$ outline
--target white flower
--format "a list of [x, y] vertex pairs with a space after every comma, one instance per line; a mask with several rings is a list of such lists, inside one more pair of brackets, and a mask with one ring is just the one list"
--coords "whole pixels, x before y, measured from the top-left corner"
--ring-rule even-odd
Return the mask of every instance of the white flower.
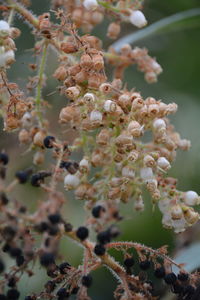
[[95, 102], [95, 95], [92, 93], [86, 93], [83, 98], [86, 102], [93, 103]]
[[153, 179], [154, 175], [153, 177], [153, 173], [152, 168], [143, 168], [140, 170], [140, 174], [141, 178], [145, 181], [149, 181], [147, 180]]
[[90, 113], [90, 121], [96, 121], [94, 122], [98, 121], [102, 121], [102, 113], [98, 111], [94, 110]]
[[157, 130], [164, 129], [166, 129], [166, 124], [164, 120], [162, 119], [156, 119], [153, 123], [153, 128]]
[[72, 189], [77, 187], [79, 185], [80, 181], [80, 179], [75, 175], [69, 174], [65, 176], [64, 181], [64, 186], [66, 190]]
[[199, 202], [199, 198], [198, 194], [194, 191], [187, 191], [184, 195], [183, 199], [185, 203], [186, 204], [190, 206], [197, 205]]
[[147, 21], [143, 13], [139, 10], [136, 10], [132, 11], [132, 12], [129, 18], [131, 23], [137, 27], [139, 28], [144, 27], [147, 23]]
[[1, 37], [5, 37], [5, 36], [9, 35], [10, 31], [10, 27], [9, 25], [6, 21], [2, 20], [0, 20], [0, 35]]
[[84, 0], [83, 5], [86, 9], [91, 10], [92, 9], [93, 10], [97, 8], [98, 6], [98, 4], [96, 0]]
[[15, 58], [15, 54], [13, 50], [10, 50], [6, 51], [4, 55], [5, 55], [5, 63], [8, 64], [14, 62]]
[[123, 167], [122, 172], [122, 176], [125, 177], [130, 178], [134, 178], [135, 177], [135, 173], [131, 168], [127, 167]]
[[104, 110], [108, 112], [114, 112], [116, 109], [116, 103], [111, 100], [106, 100], [104, 103]]
[[168, 160], [164, 157], [160, 157], [157, 161], [158, 166], [164, 170], [168, 170], [171, 166]]
[[84, 158], [80, 161], [79, 165], [80, 171], [81, 173], [81, 171], [84, 172], [88, 172], [90, 168], [89, 162], [88, 159]]

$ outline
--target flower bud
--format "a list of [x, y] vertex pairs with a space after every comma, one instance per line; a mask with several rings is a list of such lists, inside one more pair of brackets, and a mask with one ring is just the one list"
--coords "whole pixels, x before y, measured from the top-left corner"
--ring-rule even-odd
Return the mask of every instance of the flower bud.
[[102, 117], [102, 113], [96, 110], [93, 110], [90, 114], [90, 121], [93, 122], [97, 122], [97, 123], [102, 121], [103, 115]]
[[135, 177], [135, 173], [131, 168], [127, 167], [123, 167], [122, 172], [122, 176], [125, 177], [130, 178], [131, 179]]
[[86, 93], [83, 98], [83, 100], [89, 103], [95, 103], [95, 95], [92, 93]]
[[44, 143], [43, 145], [43, 141], [45, 137], [46, 136], [44, 132], [40, 131], [38, 131], [34, 136], [33, 140], [33, 144], [36, 146], [41, 147], [43, 147]]
[[112, 39], [116, 39], [120, 33], [121, 29], [120, 23], [114, 22], [113, 22], [109, 24], [107, 31], [107, 36]]
[[150, 155], [145, 155], [143, 161], [144, 165], [147, 167], [153, 167], [155, 165], [155, 161], [153, 157]]
[[112, 112], [116, 111], [116, 103], [114, 101], [110, 100], [106, 100], [104, 103], [104, 110], [107, 112]]
[[128, 156], [128, 160], [134, 162], [138, 159], [139, 155], [140, 154], [136, 151], [134, 150], [130, 152]]
[[135, 10], [133, 11], [132, 11], [130, 16], [129, 19], [132, 24], [139, 28], [146, 26], [147, 22], [147, 21], [143, 13], [139, 10]]
[[183, 200], [186, 205], [193, 206], [199, 204], [200, 200], [200, 199], [198, 195], [195, 191], [188, 191], [184, 193]]
[[80, 90], [77, 86], [73, 86], [73, 87], [66, 88], [68, 89], [65, 91], [66, 96], [73, 100], [77, 98], [80, 94]]
[[150, 167], [146, 168], [141, 168], [140, 170], [140, 174], [141, 178], [145, 181], [147, 181], [151, 179], [153, 179], [154, 175], [153, 174], [152, 168], [148, 168]]
[[128, 126], [128, 132], [134, 137], [140, 137], [142, 134], [142, 126], [136, 121], [131, 121]]
[[154, 119], [153, 126], [154, 129], [159, 131], [160, 130], [165, 130], [166, 128], [166, 124], [164, 120], [162, 119], [156, 119], [155, 121]]
[[168, 170], [171, 166], [168, 160], [164, 157], [160, 157], [159, 159], [158, 157], [157, 163], [158, 167], [159, 167], [164, 170]]
[[0, 20], [0, 37], [4, 37], [8, 36], [10, 32], [10, 28], [9, 24], [5, 21], [4, 20]]
[[76, 176], [78, 175], [75, 175], [69, 174], [65, 176], [64, 181], [64, 186], [66, 190], [74, 189], [75, 188], [79, 185], [80, 181], [80, 179]]
[[19, 142], [23, 144], [27, 144], [30, 140], [30, 136], [28, 131], [26, 129], [22, 129], [19, 133], [18, 138], [19, 138]]
[[89, 162], [87, 158], [83, 158], [80, 162], [79, 165], [79, 169], [81, 173], [85, 173], [89, 172], [90, 169]]
[[195, 224], [199, 219], [199, 214], [192, 209], [194, 208], [189, 208], [185, 210], [184, 213], [184, 217], [187, 222], [192, 225], [193, 224]]
[[102, 129], [98, 135], [96, 139], [97, 144], [104, 146], [107, 145], [110, 139], [110, 133], [108, 129]]
[[83, 6], [87, 9], [89, 10], [93, 10], [97, 8], [98, 6], [98, 4], [96, 0], [84, 0], [83, 2]]
[[183, 213], [182, 209], [180, 205], [174, 205], [173, 207], [172, 205], [171, 211], [170, 211], [172, 219], [175, 220], [179, 220], [183, 217]]

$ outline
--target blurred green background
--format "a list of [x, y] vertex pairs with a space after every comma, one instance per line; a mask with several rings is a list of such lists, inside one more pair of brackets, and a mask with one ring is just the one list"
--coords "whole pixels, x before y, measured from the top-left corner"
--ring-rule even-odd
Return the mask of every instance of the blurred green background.
[[[199, 55], [200, 51], [200, 26], [179, 31], [174, 30], [164, 34], [156, 35], [138, 42], [135, 46], [144, 46], [149, 49], [150, 56], [155, 56], [165, 71], [159, 77], [158, 83], [150, 85], [145, 82], [141, 73], [137, 72], [135, 66], [128, 68], [125, 78], [129, 87], [133, 87], [142, 92], [143, 97], [152, 96], [167, 103], [176, 102], [179, 108], [175, 116], [171, 118], [177, 129], [183, 137], [191, 140], [192, 146], [190, 152], [178, 152], [177, 159], [172, 168], [170, 175], [179, 178], [179, 188], [183, 190], [195, 190], [200, 193], [199, 175], [200, 161], [200, 62]], [[121, 222], [120, 227], [122, 232], [121, 239], [137, 241], [153, 247], [159, 247], [165, 244], [169, 244], [169, 250], [173, 253], [176, 238], [171, 231], [163, 229], [161, 225], [161, 215], [157, 210], [153, 213], [148, 196], [145, 200], [146, 208], [142, 214], [136, 214], [132, 208], [132, 203], [122, 207], [123, 214], [127, 217]], [[10, 80], [18, 82], [22, 88], [26, 84], [28, 76], [31, 76], [28, 66], [28, 62], [36, 62], [31, 51], [34, 41], [30, 28], [20, 20], [16, 20], [15, 25], [22, 30], [22, 35], [16, 42], [18, 50], [16, 62], [9, 71]], [[145, 0], [145, 16], [150, 24], [175, 13], [194, 8], [200, 7], [200, 0], [171, 0], [167, 1], [153, 0]], [[3, 125], [1, 122], [0, 143], [0, 148], [5, 149], [10, 154], [13, 167], [10, 171], [10, 177], [17, 170], [27, 167], [31, 158], [31, 154], [25, 155], [20, 155], [22, 150], [16, 148], [17, 142], [17, 134], [7, 134], [2, 131]], [[107, 299], [113, 300], [112, 293], [116, 285], [116, 280], [108, 270], [103, 269], [93, 273], [94, 284], [89, 293], [94, 300]], [[44, 271], [36, 265], [35, 269], [37, 275], [30, 279], [25, 276], [20, 284], [21, 299], [27, 294], [41, 289], [47, 278]], [[78, 265], [82, 258], [82, 250], [74, 243], [66, 239], [61, 242], [61, 253], [66, 260], [73, 264]], [[57, 94], [46, 96], [55, 90], [56, 80], [49, 78], [47, 86], [44, 91], [44, 97], [53, 106], [54, 118], [57, 119], [60, 108], [64, 106], [66, 100]], [[72, 200], [68, 200], [64, 213], [75, 226], [81, 225], [84, 216], [82, 212], [83, 203]], [[18, 189], [18, 195], [30, 209], [34, 208], [35, 203], [41, 195], [28, 187]], [[33, 0], [32, 10], [36, 15], [48, 11], [49, 1]], [[102, 25], [97, 27], [94, 32], [104, 40], [105, 45], [110, 45], [111, 41], [106, 38], [107, 21]], [[51, 75], [56, 66], [56, 57], [50, 52], [47, 67], [47, 75]], [[123, 36], [135, 30], [132, 26], [125, 24], [122, 31]], [[12, 265], [12, 261], [8, 262]]]

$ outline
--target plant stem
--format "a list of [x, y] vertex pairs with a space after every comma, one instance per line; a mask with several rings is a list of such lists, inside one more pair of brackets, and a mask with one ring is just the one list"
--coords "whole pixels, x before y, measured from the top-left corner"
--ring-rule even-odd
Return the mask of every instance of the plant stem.
[[48, 44], [46, 40], [43, 49], [43, 53], [41, 59], [40, 67], [39, 70], [38, 79], [38, 83], [36, 93], [36, 101], [35, 99], [36, 109], [37, 115], [41, 126], [42, 124], [42, 118], [41, 105], [42, 87], [43, 82], [43, 78], [45, 67], [46, 60], [47, 54], [47, 52]]

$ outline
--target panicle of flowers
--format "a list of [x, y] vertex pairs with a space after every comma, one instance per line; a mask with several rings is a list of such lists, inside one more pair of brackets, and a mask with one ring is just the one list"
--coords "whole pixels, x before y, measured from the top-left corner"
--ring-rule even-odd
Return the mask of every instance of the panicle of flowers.
[[[161, 100], [150, 97], [145, 98], [134, 88], [129, 90], [122, 81], [124, 70], [132, 64], [137, 64], [139, 70], [145, 73], [145, 79], [150, 83], [155, 82], [162, 69], [155, 59], [149, 56], [147, 50], [124, 45], [118, 54], [112, 49], [105, 53], [101, 40], [89, 34], [79, 35], [77, 27], [89, 32], [97, 24], [102, 23], [105, 14], [115, 19], [108, 27], [108, 36], [115, 39], [120, 32], [120, 21], [129, 21], [138, 27], [146, 26], [146, 19], [141, 10], [143, 1], [132, 1], [126, 7], [126, 1], [96, 1], [92, 0], [76, 1], [52, 0], [51, 4], [59, 24], [53, 24], [49, 11], [37, 17], [27, 9], [29, 2], [11, 0], [0, 7], [4, 12], [5, 19], [9, 19], [15, 11], [34, 27], [36, 41], [34, 52], [39, 57], [38, 64], [29, 64], [30, 69], [38, 73], [29, 78], [26, 88], [21, 91], [17, 84], [9, 82], [6, 71], [14, 61], [15, 45], [13, 39], [21, 33], [4, 20], [0, 20], [0, 75], [1, 109], [4, 120], [4, 130], [17, 132], [20, 145], [33, 154], [33, 165], [15, 173], [11, 182], [7, 181], [7, 170], [10, 158], [5, 151], [0, 151], [0, 233], [3, 244], [2, 249], [15, 262], [9, 273], [4, 272], [7, 267], [0, 257], [0, 270], [4, 278], [0, 291], [0, 295], [7, 299], [19, 299], [20, 293], [17, 288], [21, 272], [25, 272], [30, 276], [34, 275], [30, 263], [38, 260], [50, 278], [39, 295], [29, 295], [27, 299], [66, 299], [75, 294], [78, 300], [89, 299], [88, 290], [92, 284], [91, 272], [103, 265], [107, 266], [120, 281], [115, 293], [115, 298], [119, 300], [132, 299], [154, 299], [152, 284], [145, 278], [132, 272], [134, 263], [137, 259], [141, 271], [146, 272], [152, 265], [155, 277], [164, 279], [174, 293], [185, 299], [195, 293], [198, 282], [198, 274], [188, 274], [181, 265], [177, 264], [167, 256], [166, 246], [155, 250], [139, 243], [112, 241], [121, 234], [116, 224], [123, 219], [120, 210], [120, 203], [132, 202], [134, 209], [139, 212], [145, 209], [143, 194], [144, 188], [148, 191], [153, 206], [157, 204], [163, 216], [162, 223], [166, 227], [180, 233], [199, 220], [199, 213], [193, 208], [200, 203], [200, 196], [194, 191], [181, 192], [177, 188], [177, 180], [167, 175], [175, 160], [177, 149], [188, 150], [191, 142], [181, 138], [170, 122], [168, 115], [176, 113], [178, 106], [174, 103], [166, 104]], [[58, 90], [66, 102], [59, 112], [58, 119], [59, 131], [55, 130], [46, 115], [47, 103], [43, 98], [42, 89], [47, 82], [45, 71], [48, 51], [52, 47], [58, 55], [58, 65], [52, 76], [58, 85]], [[68, 261], [59, 262], [59, 242], [66, 236], [74, 240], [84, 248], [83, 263], [74, 268]], [[73, 191], [76, 199], [85, 202], [86, 217], [84, 223], [76, 229], [62, 212], [69, 191]], [[29, 182], [34, 189], [40, 189], [44, 192], [35, 211], [31, 212], [22, 202], [12, 198], [16, 187], [25, 185]], [[118, 262], [108, 253], [111, 248], [122, 251], [124, 256], [123, 263]], [[115, 69], [113, 79], [109, 80], [106, 75], [106, 63], [113, 65]], [[180, 269], [178, 275], [172, 272], [173, 264]], [[79, 160], [73, 160], [74, 151], [79, 151]], [[75, 134], [66, 137], [66, 128]], [[146, 141], [146, 133], [151, 133], [151, 141]], [[137, 254], [134, 258], [129, 249], [135, 249]], [[95, 233], [96, 241], [90, 239], [91, 232]], [[36, 244], [35, 235], [41, 236]], [[49, 152], [53, 163], [49, 165]], [[48, 155], [48, 166], [44, 163]], [[34, 165], [41, 166], [36, 169]]]

